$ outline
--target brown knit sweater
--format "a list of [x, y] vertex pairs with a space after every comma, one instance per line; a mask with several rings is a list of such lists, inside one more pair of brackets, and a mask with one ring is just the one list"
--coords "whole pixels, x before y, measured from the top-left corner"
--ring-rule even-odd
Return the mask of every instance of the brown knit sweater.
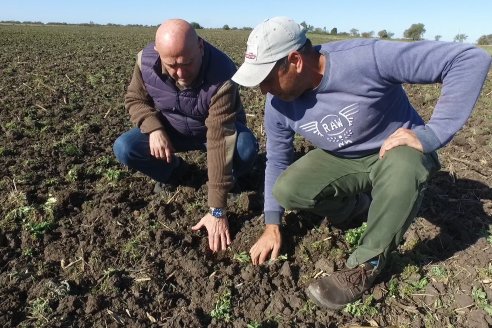
[[[207, 150], [208, 186], [208, 206], [225, 208], [227, 204], [227, 193], [233, 187], [232, 164], [237, 134], [235, 127], [236, 115], [242, 108], [241, 102], [237, 85], [228, 79], [212, 98], [209, 110], [209, 114], [205, 122], [207, 129]], [[139, 65], [141, 53], [139, 53], [131, 81], [125, 96], [125, 107], [129, 111], [131, 120], [144, 133], [149, 133], [159, 129], [165, 129], [161, 121], [159, 112], [154, 107], [154, 103], [145, 88]], [[167, 73], [163, 67], [163, 75]]]

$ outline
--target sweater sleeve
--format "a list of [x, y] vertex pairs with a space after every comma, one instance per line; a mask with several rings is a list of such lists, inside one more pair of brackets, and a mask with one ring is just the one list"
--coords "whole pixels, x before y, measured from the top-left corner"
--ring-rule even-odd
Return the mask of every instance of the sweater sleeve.
[[223, 84], [212, 98], [208, 116], [205, 122], [207, 129], [207, 150], [208, 184], [208, 206], [213, 207], [225, 208], [227, 204], [227, 194], [234, 184], [232, 172], [233, 166], [233, 155], [234, 155], [237, 133], [235, 125], [236, 117], [242, 106], [237, 85], [230, 80]]
[[294, 155], [293, 141], [294, 139], [294, 131], [288, 127], [285, 117], [280, 114], [272, 105], [272, 97], [269, 93], [266, 100], [264, 121], [267, 140], [266, 145], [267, 160], [266, 164], [264, 189], [264, 211], [266, 224], [280, 224], [284, 210], [276, 200], [272, 193], [273, 187], [277, 179], [284, 170], [292, 163]]
[[137, 63], [134, 68], [133, 75], [125, 96], [125, 106], [129, 113], [132, 123], [139, 127], [142, 133], [149, 133], [163, 128], [163, 125], [159, 118], [159, 112], [155, 110], [153, 101], [146, 90], [142, 77], [141, 71]]
[[414, 130], [422, 144], [425, 153], [431, 152], [447, 144], [468, 119], [479, 96], [491, 62], [491, 56], [483, 50], [470, 45], [445, 42], [424, 41], [418, 42], [402, 42], [380, 41], [375, 44], [375, 55], [378, 67], [382, 78], [390, 83], [442, 83], [441, 93], [430, 120], [423, 126], [418, 126]]

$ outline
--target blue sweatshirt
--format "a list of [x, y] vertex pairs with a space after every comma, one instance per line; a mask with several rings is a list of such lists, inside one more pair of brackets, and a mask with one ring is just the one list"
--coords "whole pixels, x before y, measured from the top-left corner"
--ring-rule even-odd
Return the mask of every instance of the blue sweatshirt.
[[[481, 49], [465, 44], [429, 41], [411, 42], [402, 42], [363, 39], [327, 43], [315, 48], [326, 58], [325, 73], [318, 87], [305, 93], [294, 101], [286, 102], [267, 94], [265, 109], [265, 119], [267, 162], [265, 176], [265, 223], [270, 224], [279, 224], [284, 210], [272, 196], [272, 188], [278, 176], [292, 163], [294, 134], [298, 133], [317, 147], [325, 150], [336, 156], [347, 158], [355, 158], [377, 153], [384, 141], [399, 128], [413, 129], [427, 154], [447, 144], [468, 119], [479, 96], [491, 62], [491, 56]], [[401, 83], [419, 84], [442, 83], [441, 94], [429, 122], [425, 123], [412, 106]]]

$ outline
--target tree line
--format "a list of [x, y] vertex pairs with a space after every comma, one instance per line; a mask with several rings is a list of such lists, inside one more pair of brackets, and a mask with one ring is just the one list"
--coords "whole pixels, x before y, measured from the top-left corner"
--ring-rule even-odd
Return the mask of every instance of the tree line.
[[[355, 28], [353, 28], [348, 32], [339, 32], [336, 26], [329, 30], [325, 27], [321, 28], [312, 26], [304, 21], [300, 23], [308, 32], [320, 34], [325, 34], [350, 37], [372, 38], [376, 35], [374, 31], [362, 32]], [[15, 24], [38, 25], [70, 25], [93, 26], [119, 26], [152, 27], [157, 27], [157, 25], [125, 24], [127, 25], [110, 23], [104, 24], [98, 24], [91, 21], [88, 23], [71, 24], [63, 22], [51, 22], [45, 23], [38, 21], [20, 21], [9, 20], [5, 21], [0, 21], [0, 24]], [[421, 23], [412, 24], [412, 25], [404, 31], [403, 37], [415, 41], [422, 40], [425, 33], [426, 32], [425, 25]], [[492, 34], [482, 35], [477, 41], [477, 45], [492, 45]], [[384, 29], [377, 32], [377, 37], [384, 39], [391, 39], [394, 37], [394, 33]], [[463, 42], [467, 40], [468, 36], [462, 33], [458, 33], [454, 38], [454, 42]], [[235, 30], [239, 29], [244, 30], [252, 30], [252, 27], [244, 27], [240, 28], [234, 27], [230, 27], [227, 23], [221, 29], [228, 30]], [[205, 28], [196, 22], [189, 23], [196, 29], [203, 29]], [[440, 35], [435, 35], [434, 40], [438, 41], [443, 37]]]

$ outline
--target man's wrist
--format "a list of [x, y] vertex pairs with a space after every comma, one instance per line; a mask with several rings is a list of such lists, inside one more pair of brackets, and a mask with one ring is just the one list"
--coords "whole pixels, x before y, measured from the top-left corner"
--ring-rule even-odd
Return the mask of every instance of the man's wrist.
[[213, 216], [218, 219], [224, 218], [226, 215], [226, 210], [222, 208], [210, 207], [210, 209], [209, 213]]

